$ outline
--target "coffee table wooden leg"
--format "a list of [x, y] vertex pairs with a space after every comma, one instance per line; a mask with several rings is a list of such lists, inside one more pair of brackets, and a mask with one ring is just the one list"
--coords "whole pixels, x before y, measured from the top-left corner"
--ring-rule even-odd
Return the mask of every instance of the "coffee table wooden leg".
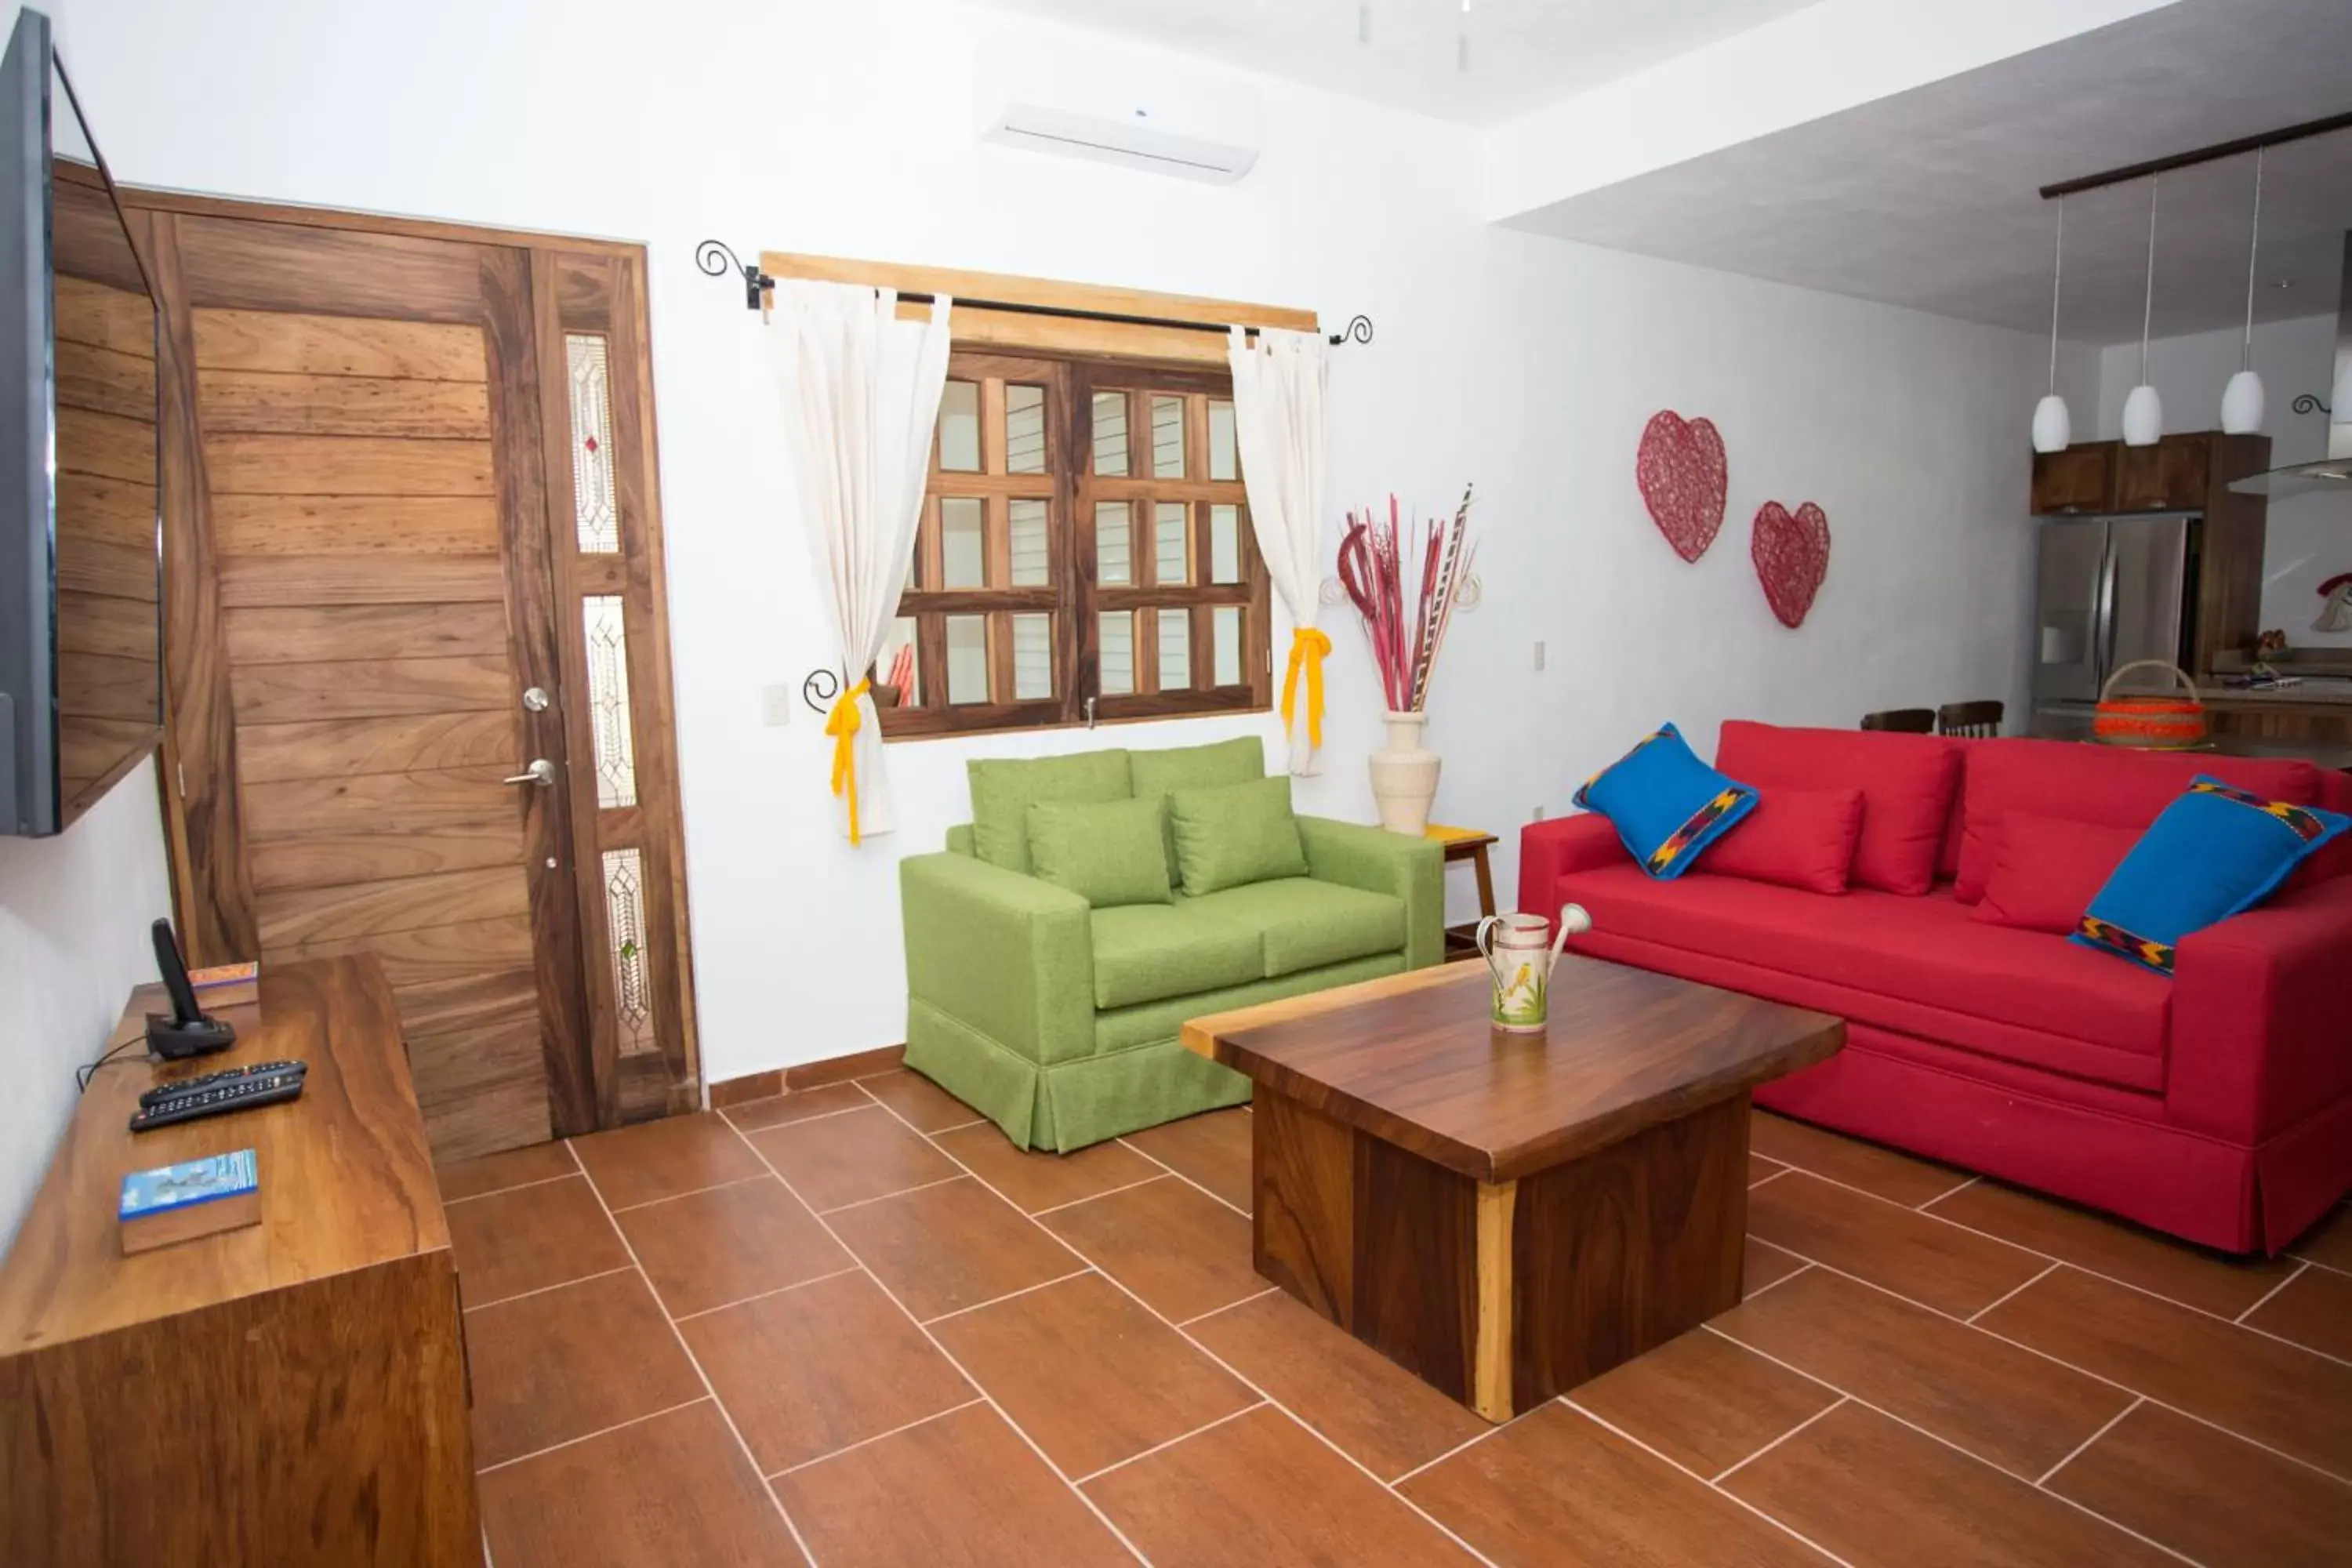
[[1475, 1217], [1476, 1254], [1476, 1307], [1472, 1408], [1482, 1416], [1499, 1425], [1514, 1415], [1512, 1389], [1514, 1326], [1513, 1230], [1517, 1183], [1487, 1184], [1477, 1184]]

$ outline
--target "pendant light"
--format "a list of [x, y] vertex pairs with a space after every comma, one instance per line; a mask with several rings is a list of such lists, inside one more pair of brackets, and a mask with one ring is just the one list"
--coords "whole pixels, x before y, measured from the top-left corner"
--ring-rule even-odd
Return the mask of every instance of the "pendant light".
[[2032, 441], [2035, 452], [2047, 454], [2063, 451], [2071, 442], [2071, 419], [2065, 401], [2056, 393], [2055, 375], [2058, 344], [2060, 292], [2063, 277], [2064, 198], [2058, 201], [2057, 236], [2053, 279], [2048, 392], [2036, 406], [2032, 422]]
[[2266, 410], [2263, 383], [2251, 366], [2251, 332], [2252, 321], [2263, 173], [2263, 150], [2258, 148], [2256, 157], [2252, 223], [2250, 240], [2246, 312], [2241, 369], [2228, 381], [2221, 403], [2221, 427], [2226, 433], [2242, 435], [2259, 432]]
[[2162, 411], [2159, 396], [2147, 379], [2148, 345], [2152, 314], [2153, 271], [2158, 176], [2151, 175], [2147, 267], [2139, 382], [2128, 395], [2122, 416], [2123, 438], [2126, 446], [2145, 447], [2155, 445], [2162, 435]]

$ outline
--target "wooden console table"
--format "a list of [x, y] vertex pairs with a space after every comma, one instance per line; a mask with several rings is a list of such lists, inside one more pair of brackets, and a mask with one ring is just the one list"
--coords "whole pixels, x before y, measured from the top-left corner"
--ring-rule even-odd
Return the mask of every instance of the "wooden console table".
[[[1445, 865], [1467, 860], [1475, 866], [1481, 917], [1497, 913], [1488, 853], [1489, 848], [1498, 841], [1496, 836], [1479, 829], [1433, 825], [1427, 826], [1423, 837], [1441, 845]], [[1445, 959], [1449, 962], [1478, 958], [1475, 936], [1477, 921], [1445, 928]]]
[[[264, 966], [257, 1003], [217, 1009], [240, 1037], [226, 1053], [163, 1067], [134, 1056], [96, 1072], [0, 1274], [0, 1557], [26, 1568], [97, 1564], [162, 1568], [232, 1563], [478, 1564], [480, 1561], [456, 1268], [391, 994], [374, 958], [342, 958]], [[121, 1178], [130, 1171], [250, 1147], [257, 1152], [261, 1223], [125, 1258], [119, 1247], [116, 1210]], [[131, 1135], [125, 1125], [142, 1090], [163, 1081], [277, 1058], [310, 1062], [304, 1095], [290, 1102]], [[158, 986], [138, 991], [110, 1045], [139, 1038], [147, 1010], [169, 1010]]]

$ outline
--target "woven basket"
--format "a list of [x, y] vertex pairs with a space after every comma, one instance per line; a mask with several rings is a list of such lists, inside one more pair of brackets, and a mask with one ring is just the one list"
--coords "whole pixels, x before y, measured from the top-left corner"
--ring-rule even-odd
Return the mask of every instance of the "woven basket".
[[[2162, 750], [2194, 749], [2207, 741], [2206, 710], [2189, 675], [2164, 660], [2147, 659], [2130, 662], [2117, 668], [2104, 685], [2093, 721], [2093, 736], [2106, 743]], [[2143, 694], [2116, 695], [2115, 688], [2124, 676], [2142, 667], [2168, 670], [2186, 690], [2186, 696]]]

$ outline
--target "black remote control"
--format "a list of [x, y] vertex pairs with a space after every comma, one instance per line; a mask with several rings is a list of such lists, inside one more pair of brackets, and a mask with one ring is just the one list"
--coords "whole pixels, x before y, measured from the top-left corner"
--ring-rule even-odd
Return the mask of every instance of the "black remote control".
[[139, 1110], [129, 1119], [129, 1129], [133, 1132], [289, 1100], [301, 1095], [305, 1076], [302, 1072], [282, 1071], [266, 1076], [241, 1077], [236, 1080]]
[[141, 1093], [139, 1103], [142, 1108], [191, 1094], [215, 1085], [240, 1079], [283, 1072], [305, 1073], [308, 1063], [289, 1060], [254, 1064], [218, 1071], [183, 1080], [155, 1086]]

